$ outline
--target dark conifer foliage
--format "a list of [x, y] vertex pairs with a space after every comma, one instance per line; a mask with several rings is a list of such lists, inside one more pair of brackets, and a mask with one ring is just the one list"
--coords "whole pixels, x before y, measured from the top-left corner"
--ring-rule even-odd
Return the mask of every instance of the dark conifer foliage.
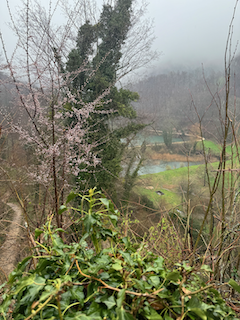
[[[68, 57], [67, 66], [67, 71], [74, 71], [84, 65], [84, 70], [76, 77], [71, 80], [71, 90], [79, 92], [84, 103], [91, 102], [103, 93], [104, 91], [109, 90], [109, 94], [101, 100], [97, 108], [99, 112], [91, 115], [87, 125], [92, 127], [92, 133], [88, 135], [89, 143], [96, 144], [95, 150], [98, 154], [102, 162], [95, 168], [91, 168], [86, 172], [81, 173], [78, 178], [81, 190], [83, 181], [86, 188], [97, 186], [109, 190], [113, 191], [114, 182], [118, 176], [121, 170], [121, 162], [124, 146], [121, 139], [126, 137], [144, 127], [136, 123], [136, 113], [131, 104], [132, 101], [138, 100], [138, 94], [134, 92], [116, 86], [120, 65], [119, 63], [122, 56], [121, 49], [127, 37], [128, 32], [131, 27], [131, 12], [132, 0], [118, 0], [114, 6], [104, 4], [98, 23], [92, 25], [89, 20], [79, 28], [76, 44], [76, 48], [71, 51]], [[118, 119], [126, 117], [125, 127], [119, 126]]]

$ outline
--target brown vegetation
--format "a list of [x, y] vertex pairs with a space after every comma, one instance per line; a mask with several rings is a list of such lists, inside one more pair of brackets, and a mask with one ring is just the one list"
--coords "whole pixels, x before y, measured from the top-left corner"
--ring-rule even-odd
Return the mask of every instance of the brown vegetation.
[[172, 161], [178, 161], [183, 162], [188, 161], [195, 162], [199, 162], [203, 161], [203, 157], [200, 155], [194, 155], [186, 157], [186, 155], [179, 154], [161, 153], [156, 152], [152, 152], [149, 156], [150, 156], [150, 159], [155, 160]]

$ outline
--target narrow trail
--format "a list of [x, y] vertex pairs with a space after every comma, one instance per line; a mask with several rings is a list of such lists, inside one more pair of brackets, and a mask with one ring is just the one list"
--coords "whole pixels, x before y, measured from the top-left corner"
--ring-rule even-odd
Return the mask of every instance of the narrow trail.
[[[20, 205], [12, 203], [6, 203], [14, 212], [13, 219], [8, 229], [8, 233], [6, 237], [6, 239], [2, 246], [0, 248], [0, 273], [4, 275], [4, 278], [10, 274], [13, 270], [15, 268], [17, 257], [18, 255], [20, 250], [19, 245], [19, 237], [21, 226], [20, 226], [22, 219], [22, 210], [20, 206]], [[3, 278], [2, 275], [1, 278]]]

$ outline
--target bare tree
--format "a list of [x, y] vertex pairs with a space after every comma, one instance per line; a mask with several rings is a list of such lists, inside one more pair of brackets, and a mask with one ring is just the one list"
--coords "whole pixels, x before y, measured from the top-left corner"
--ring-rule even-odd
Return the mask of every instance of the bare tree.
[[[199, 120], [199, 129], [203, 138], [205, 127], [204, 129], [203, 121], [207, 111], [211, 108], [215, 107], [218, 113], [218, 140], [220, 144], [220, 158], [216, 166], [212, 166], [208, 158], [208, 151], [205, 146], [204, 140], [202, 138], [202, 148], [204, 157], [206, 177], [209, 195], [209, 199], [205, 209], [204, 215], [198, 235], [193, 249], [192, 262], [200, 240], [203, 235], [203, 230], [206, 225], [206, 221], [209, 220], [209, 236], [206, 251], [206, 256], [210, 256], [212, 267], [214, 271], [214, 278], [223, 282], [227, 278], [238, 268], [240, 261], [237, 257], [239, 256], [239, 234], [237, 221], [239, 214], [238, 195], [239, 197], [239, 151], [238, 134], [237, 107], [235, 93], [235, 83], [230, 81], [232, 74], [232, 66], [236, 50], [232, 51], [233, 22], [238, 2], [237, 0], [235, 4], [233, 15], [229, 28], [224, 59], [225, 80], [224, 87], [219, 89], [216, 93], [212, 92], [205, 79], [205, 83], [211, 95], [211, 102], [201, 116], [197, 113], [197, 108], [193, 100], [193, 105]], [[223, 90], [225, 96], [222, 95]]]
[[[70, 20], [64, 28], [55, 29], [53, 25], [53, 19], [51, 10], [47, 13], [37, 2], [33, 5], [27, 0], [23, 9], [19, 14], [20, 20], [16, 22], [12, 19], [12, 24], [18, 39], [17, 47], [13, 55], [10, 59], [5, 48], [3, 36], [1, 38], [7, 66], [16, 89], [15, 105], [19, 108], [28, 119], [28, 124], [23, 127], [18, 123], [12, 122], [11, 126], [13, 131], [19, 134], [21, 141], [30, 146], [32, 151], [35, 155], [34, 160], [27, 169], [29, 177], [44, 187], [52, 203], [52, 209], [55, 213], [57, 225], [61, 227], [60, 217], [58, 212], [64, 189], [70, 184], [69, 176], [78, 174], [79, 166], [82, 162], [93, 165], [100, 161], [91, 151], [93, 146], [86, 142], [86, 134], [88, 130], [95, 130], [86, 126], [86, 120], [90, 114], [95, 112], [96, 106], [100, 104], [103, 98], [110, 91], [106, 90], [92, 103], [85, 104], [77, 92], [74, 96], [69, 90], [70, 77], [76, 76], [85, 69], [84, 64], [73, 75], [62, 71], [60, 60], [61, 56], [66, 56], [68, 48], [68, 41], [71, 41]], [[73, 123], [72, 118], [78, 120]]]
[[[70, 187], [71, 176], [79, 174], [79, 167], [81, 163], [95, 165], [101, 160], [90, 151], [97, 145], [89, 145], [86, 138], [88, 131], [95, 131], [94, 124], [89, 128], [86, 119], [96, 112], [96, 107], [103, 103], [109, 103], [105, 98], [109, 93], [110, 87], [105, 90], [91, 103], [84, 103], [81, 97], [81, 89], [73, 95], [69, 89], [71, 81], [81, 73], [87, 71], [88, 61], [85, 61], [79, 69], [70, 73], [65, 71], [64, 65], [76, 39], [77, 32], [81, 24], [85, 23], [87, 19], [95, 20], [94, 7], [94, 1], [77, 0], [70, 7], [69, 2], [58, 1], [54, 4], [51, 0], [48, 10], [44, 9], [37, 0], [32, 1], [26, 0], [16, 16], [13, 16], [8, 0], [6, 0], [11, 20], [11, 26], [17, 38], [17, 44], [13, 53], [10, 57], [6, 50], [3, 34], [0, 34], [7, 69], [9, 71], [17, 93], [14, 103], [23, 114], [24, 119], [28, 118], [28, 123], [23, 126], [13, 121], [11, 125], [13, 131], [19, 134], [20, 138], [34, 155], [27, 168], [28, 176], [35, 181], [37, 190], [41, 184], [45, 191], [44, 202], [42, 213], [43, 217], [46, 207], [45, 203], [48, 196], [51, 201], [52, 210], [55, 214], [58, 227], [62, 225], [58, 214], [59, 208], [64, 199], [64, 190]], [[132, 21], [132, 26], [125, 46], [122, 60], [116, 81], [120, 80], [123, 76], [145, 64], [156, 57], [155, 53], [149, 53], [149, 48], [153, 38], [151, 34], [151, 23], [141, 23], [146, 4], [143, 2], [141, 6], [133, 10]], [[55, 24], [54, 16], [59, 10], [63, 10], [66, 16], [66, 21], [59, 26]], [[91, 70], [89, 78], [94, 77], [95, 70]]]

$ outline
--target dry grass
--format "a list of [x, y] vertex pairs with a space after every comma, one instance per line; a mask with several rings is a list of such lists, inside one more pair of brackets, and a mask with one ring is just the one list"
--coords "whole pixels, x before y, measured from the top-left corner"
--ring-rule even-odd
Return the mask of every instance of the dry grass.
[[139, 204], [131, 204], [132, 211], [124, 217], [126, 218], [122, 220], [123, 232], [141, 243], [141, 247], [143, 251], [143, 254], [151, 251], [158, 255], [163, 257], [167, 266], [170, 267], [176, 263], [181, 261], [184, 251], [184, 245], [182, 241], [182, 235], [179, 229], [177, 229], [175, 223], [171, 219], [167, 211], [163, 210], [155, 210], [147, 208]]
[[149, 155], [150, 157], [150, 159], [155, 160], [172, 161], [184, 162], [188, 161], [193, 162], [199, 162], [203, 161], [203, 157], [201, 155], [195, 156], [189, 156], [188, 158], [184, 155], [179, 154], [161, 153], [153, 152]]

